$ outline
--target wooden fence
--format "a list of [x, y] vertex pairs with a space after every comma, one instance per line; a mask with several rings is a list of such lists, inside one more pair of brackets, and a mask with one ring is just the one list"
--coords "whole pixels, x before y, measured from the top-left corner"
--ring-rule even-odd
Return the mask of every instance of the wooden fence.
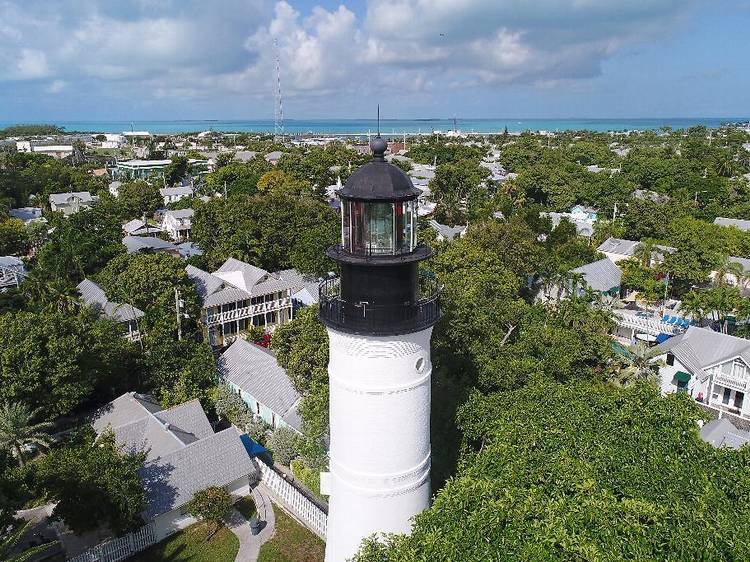
[[69, 562], [117, 562], [125, 559], [141, 551], [158, 542], [154, 523], [150, 523], [136, 531], [115, 539], [100, 544], [77, 556], [69, 559]]

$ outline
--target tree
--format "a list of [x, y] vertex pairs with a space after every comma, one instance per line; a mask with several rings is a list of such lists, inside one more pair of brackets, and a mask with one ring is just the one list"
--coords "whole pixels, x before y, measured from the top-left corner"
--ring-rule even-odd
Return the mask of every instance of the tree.
[[140, 515], [145, 508], [145, 494], [139, 471], [143, 467], [146, 455], [142, 452], [135, 453], [125, 452], [118, 447], [113, 433], [109, 430], [96, 438], [91, 427], [86, 427], [68, 445], [53, 449], [34, 465], [36, 482], [57, 503], [52, 514], [53, 518], [62, 520], [77, 534], [95, 529], [104, 523], [117, 535], [139, 528], [143, 523]]
[[432, 200], [436, 203], [435, 216], [438, 221], [453, 226], [457, 224], [466, 224], [467, 216], [467, 200], [470, 194], [481, 187], [489, 175], [489, 171], [479, 165], [477, 161], [469, 160], [460, 160], [460, 161], [444, 163], [437, 167], [434, 178], [430, 182], [429, 186]]
[[119, 188], [117, 203], [120, 209], [120, 218], [124, 220], [146, 216], [150, 216], [163, 205], [163, 199], [160, 193], [158, 184], [152, 184], [143, 180], [137, 180], [125, 183]]
[[299, 455], [298, 436], [295, 431], [288, 427], [284, 426], [279, 426], [272, 433], [268, 442], [268, 445], [273, 454], [274, 461], [288, 467], [292, 461]]
[[216, 486], [211, 486], [199, 491], [195, 493], [193, 497], [187, 505], [188, 512], [193, 516], [201, 520], [213, 524], [214, 528], [207, 537], [208, 541], [223, 524], [225, 518], [233, 507], [232, 495], [225, 488]]
[[144, 387], [159, 400], [163, 407], [168, 408], [196, 398], [200, 400], [206, 410], [212, 406], [211, 401], [212, 389], [216, 386], [218, 378], [215, 361], [210, 347], [207, 343], [186, 339], [179, 341], [165, 338], [149, 341], [149, 352], [146, 358]]
[[627, 366], [623, 369], [616, 369], [611, 379], [616, 384], [624, 387], [632, 385], [640, 381], [645, 381], [658, 386], [658, 363], [654, 360], [660, 352], [655, 348], [650, 348], [642, 342], [638, 341], [628, 349], [628, 353], [620, 358]]
[[338, 226], [332, 222], [326, 222], [316, 227], [313, 227], [301, 233], [290, 252], [289, 260], [291, 265], [301, 273], [318, 277], [324, 277], [327, 273], [336, 269], [336, 264], [326, 254], [326, 249], [339, 241], [340, 234]]
[[716, 269], [716, 273], [713, 279], [714, 284], [720, 287], [727, 285], [728, 278], [731, 276], [736, 280], [736, 285], [741, 287], [746, 276], [746, 273], [742, 264], [727, 257], [723, 259], [720, 266]]
[[227, 195], [237, 195], [241, 194], [250, 195], [254, 194], [258, 192], [257, 185], [258, 181], [263, 174], [273, 169], [273, 165], [269, 163], [261, 156], [257, 156], [247, 162], [231, 162], [211, 173], [206, 176], [206, 185], [211, 191], [223, 194], [226, 186]]
[[134, 387], [140, 370], [140, 349], [122, 337], [122, 328], [112, 321], [84, 312], [74, 315], [57, 311], [23, 312], [0, 315], [0, 401], [21, 402], [34, 409], [42, 408], [48, 418], [69, 415], [86, 402], [96, 405]]
[[9, 451], [23, 467], [25, 460], [25, 451], [28, 446], [37, 446], [45, 449], [49, 445], [51, 438], [46, 432], [53, 425], [49, 422], [32, 423], [33, 419], [38, 417], [41, 412], [41, 408], [31, 411], [25, 404], [18, 402], [5, 402], [0, 405], [0, 449]]
[[0, 220], [0, 256], [13, 255], [23, 253], [28, 245], [29, 238], [24, 225], [22, 221], [14, 218], [4, 220]]
[[172, 156], [172, 162], [164, 169], [164, 178], [167, 185], [174, 185], [176, 184], [189, 175], [191, 167], [187, 156]]
[[[430, 508], [416, 516], [410, 536], [394, 536], [368, 541], [356, 559], [360, 562], [436, 560], [478, 561], [504, 559], [535, 560], [639, 560], [746, 559], [750, 554], [750, 532], [744, 524], [750, 514], [750, 452], [715, 449], [701, 440], [696, 422], [705, 416], [687, 395], [677, 393], [662, 398], [658, 390], [644, 383], [625, 389], [581, 382], [567, 385], [548, 383], [531, 385], [519, 390], [485, 396], [475, 392], [459, 411], [458, 422], [464, 433], [459, 473], [437, 494]], [[674, 535], [677, 524], [689, 525], [696, 533]]]

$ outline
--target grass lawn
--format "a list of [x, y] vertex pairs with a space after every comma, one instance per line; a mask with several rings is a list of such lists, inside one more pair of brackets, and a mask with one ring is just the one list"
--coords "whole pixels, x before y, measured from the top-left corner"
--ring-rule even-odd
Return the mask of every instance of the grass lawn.
[[206, 540], [209, 533], [208, 527], [202, 523], [197, 523], [181, 531], [152, 547], [129, 559], [130, 562], [234, 562], [239, 548], [239, 539], [227, 528], [222, 528], [212, 536], [210, 541]]
[[252, 498], [248, 496], [245, 496], [235, 503], [234, 506], [248, 521], [257, 514], [257, 510], [254, 502]]
[[258, 562], [322, 562], [324, 558], [324, 542], [314, 534], [294, 520], [281, 509], [274, 506], [274, 510], [276, 521], [275, 533], [272, 539], [265, 543], [261, 548]]

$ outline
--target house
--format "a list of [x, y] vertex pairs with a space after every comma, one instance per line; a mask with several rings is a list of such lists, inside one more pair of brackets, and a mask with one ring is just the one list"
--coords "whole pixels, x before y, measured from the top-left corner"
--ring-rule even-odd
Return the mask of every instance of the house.
[[144, 312], [137, 308], [129, 304], [122, 304], [115, 302], [109, 300], [101, 287], [89, 279], [85, 279], [78, 284], [77, 289], [82, 301], [100, 314], [123, 325], [125, 329], [124, 337], [130, 341], [136, 342], [142, 340], [142, 335], [139, 325], [138, 320], [144, 316]]
[[251, 484], [258, 478], [257, 468], [242, 443], [240, 431], [234, 427], [215, 433], [198, 400], [193, 400], [165, 410], [149, 396], [130, 392], [115, 399], [95, 414], [92, 424], [98, 436], [108, 430], [113, 431], [117, 444], [129, 452], [142, 451], [146, 453], [145, 464], [139, 471], [146, 498], [146, 508], [141, 515], [145, 521], [154, 523], [158, 540], [197, 521], [186, 512], [186, 506], [195, 493], [210, 486], [224, 487], [236, 498], [249, 494]]
[[451, 227], [437, 222], [437, 221], [433, 219], [429, 221], [429, 226], [436, 232], [438, 241], [453, 241], [457, 236], [461, 238], [465, 236], [467, 229], [467, 225], [458, 225]]
[[[597, 250], [602, 253], [614, 263], [635, 257], [638, 251], [641, 246], [641, 242], [610, 237], [599, 246]], [[663, 263], [665, 253], [672, 253], [678, 250], [672, 247], [659, 245], [654, 245], [651, 253], [650, 260], [651, 265]]]
[[252, 412], [274, 428], [282, 426], [290, 427], [300, 434], [302, 430], [302, 420], [297, 410], [301, 401], [301, 396], [294, 387], [285, 370], [278, 364], [275, 354], [270, 350], [239, 338], [218, 358], [218, 368], [223, 381], [242, 398]]
[[163, 188], [159, 190], [165, 205], [175, 202], [188, 197], [193, 197], [194, 193], [193, 188], [188, 186], [179, 186], [177, 187], [173, 187]]
[[735, 219], [731, 218], [717, 217], [714, 220], [713, 224], [728, 227], [735, 227], [745, 232], [750, 231], [750, 220]]
[[576, 274], [582, 276], [584, 287], [575, 286], [574, 289], [579, 296], [583, 295], [586, 288], [602, 295], [618, 296], [620, 292], [622, 272], [618, 266], [610, 259], [606, 258], [590, 263], [571, 270], [571, 274]]
[[180, 258], [180, 254], [175, 245], [170, 242], [151, 236], [136, 236], [128, 235], [123, 238], [122, 242], [126, 247], [126, 252], [130, 254], [138, 252], [167, 252]]
[[283, 156], [283, 152], [279, 151], [273, 151], [268, 153], [263, 157], [267, 160], [266, 161], [272, 164], [276, 164], [280, 159]]
[[165, 168], [172, 163], [171, 159], [150, 160], [134, 159], [132, 160], [122, 161], [118, 162], [113, 172], [113, 179], [126, 179], [130, 180], [137, 179], [146, 179], [153, 176], [163, 176]]
[[182, 241], [186, 240], [190, 237], [191, 225], [191, 221], [194, 214], [193, 209], [181, 209], [179, 210], [169, 210], [164, 213], [162, 221], [162, 230], [168, 234], [173, 241]]
[[10, 287], [18, 287], [27, 274], [23, 263], [20, 258], [13, 256], [0, 256], [0, 289], [4, 289]]
[[50, 207], [53, 212], [62, 212], [65, 216], [69, 216], [83, 209], [90, 208], [99, 198], [91, 195], [88, 191], [83, 192], [73, 192], [50, 194], [49, 199]]
[[540, 213], [540, 216], [545, 217], [550, 219], [554, 230], [564, 219], [570, 222], [576, 227], [577, 235], [589, 238], [593, 235], [594, 229], [594, 224], [597, 219], [597, 214], [596, 210], [578, 205], [571, 209], [570, 213], [548, 212]]
[[47, 223], [46, 219], [42, 217], [42, 209], [38, 207], [22, 207], [9, 210], [9, 217], [21, 220], [26, 225], [38, 222]]
[[218, 270], [210, 273], [190, 265], [185, 270], [195, 285], [202, 304], [202, 324], [206, 333], [206, 338], [212, 346], [223, 347], [233, 342], [241, 332], [253, 326], [262, 327], [270, 331], [292, 319], [296, 307], [304, 305], [312, 290], [309, 285], [312, 281], [293, 270], [272, 273], [230, 257]]
[[134, 236], [138, 236], [158, 233], [161, 232], [161, 228], [154, 226], [150, 226], [145, 220], [139, 219], [134, 219], [122, 225], [123, 232], [127, 235]]
[[744, 445], [750, 444], [750, 431], [738, 429], [725, 417], [714, 419], [704, 424], [700, 431], [700, 435], [703, 440], [717, 448], [724, 447], [734, 449], [738, 449]]
[[698, 401], [716, 410], [750, 419], [750, 400], [745, 399], [745, 395], [750, 391], [750, 340], [736, 337], [691, 325], [684, 333], [673, 337], [657, 346], [658, 356], [663, 365], [659, 369], [662, 391], [666, 393], [678, 391], [684, 391]]

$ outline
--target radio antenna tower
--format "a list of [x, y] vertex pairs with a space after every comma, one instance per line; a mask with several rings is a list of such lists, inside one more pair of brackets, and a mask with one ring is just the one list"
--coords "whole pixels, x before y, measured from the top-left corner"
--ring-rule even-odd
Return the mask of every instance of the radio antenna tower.
[[280, 57], [279, 53], [278, 40], [274, 37], [275, 63], [276, 82], [275, 95], [274, 122], [274, 130], [275, 136], [278, 140], [284, 136], [284, 122], [281, 84], [280, 75]]

